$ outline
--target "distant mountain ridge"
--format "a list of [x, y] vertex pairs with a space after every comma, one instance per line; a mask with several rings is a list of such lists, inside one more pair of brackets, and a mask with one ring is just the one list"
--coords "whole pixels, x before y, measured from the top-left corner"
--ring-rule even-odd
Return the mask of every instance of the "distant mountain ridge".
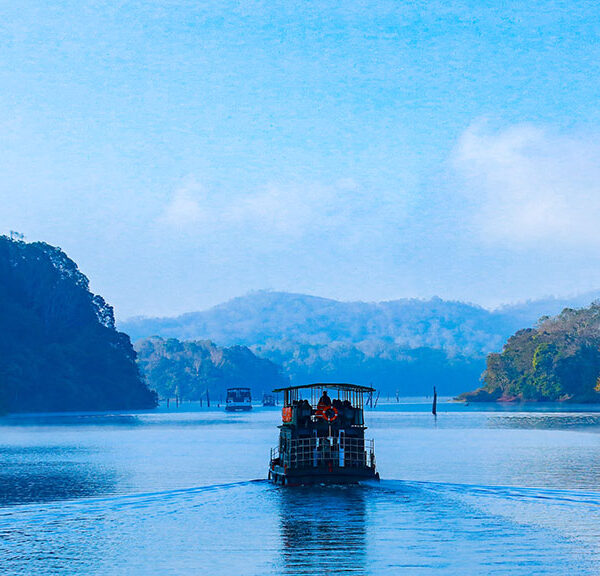
[[449, 354], [482, 355], [501, 349], [506, 338], [516, 330], [534, 325], [541, 315], [554, 315], [569, 306], [583, 306], [600, 297], [600, 292], [594, 292], [567, 299], [552, 298], [509, 305], [493, 310], [467, 303], [433, 298], [428, 300], [406, 299], [376, 303], [362, 302], [346, 302], [294, 293], [260, 291], [233, 299], [204, 311], [192, 312], [169, 318], [133, 318], [120, 323], [120, 328], [128, 333], [134, 340], [154, 335], [184, 339], [209, 339], [220, 345], [261, 345], [280, 340], [296, 341], [319, 345], [335, 342], [358, 343], [368, 340], [382, 341], [409, 348], [429, 347], [446, 350]]
[[577, 305], [581, 299], [595, 299], [600, 294], [592, 293], [568, 300], [552, 298], [507, 306], [491, 311], [476, 305], [433, 298], [429, 300], [407, 299], [379, 303], [345, 302], [300, 294], [260, 291], [234, 299], [205, 311], [189, 313], [173, 318], [138, 318], [122, 323], [120, 327], [136, 339], [155, 335], [186, 340], [210, 340], [221, 346], [246, 345], [256, 354], [281, 366], [293, 384], [315, 380], [371, 382], [385, 394], [420, 395], [430, 393], [434, 384], [442, 394], [454, 395], [478, 384], [487, 353], [499, 351], [508, 336], [521, 328], [534, 325], [540, 316], [554, 314], [570, 304]]
[[600, 293], [592, 293], [568, 300], [552, 298], [506, 306], [493, 311], [471, 304], [433, 298], [429, 300], [407, 299], [384, 302], [344, 302], [300, 294], [262, 291], [236, 298], [202, 312], [193, 312], [173, 318], [134, 318], [120, 325], [135, 339], [156, 335], [184, 340], [210, 340], [221, 346], [246, 345], [257, 355], [282, 366], [283, 374], [296, 384], [319, 380], [371, 383], [385, 394], [418, 395], [430, 394], [434, 384], [442, 394], [454, 395], [478, 385], [487, 354], [501, 349], [508, 336], [521, 328], [534, 325], [540, 316], [554, 314], [566, 306], [595, 299]]

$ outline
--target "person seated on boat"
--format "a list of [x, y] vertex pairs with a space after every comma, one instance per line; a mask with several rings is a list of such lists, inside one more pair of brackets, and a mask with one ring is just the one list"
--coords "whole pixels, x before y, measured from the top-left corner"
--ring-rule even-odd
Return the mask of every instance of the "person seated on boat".
[[353, 423], [355, 418], [355, 410], [352, 406], [351, 402], [348, 400], [344, 400], [342, 403], [342, 408], [339, 413], [343, 415], [344, 422]]
[[305, 399], [300, 401], [299, 408], [298, 424], [300, 428], [306, 427], [308, 420], [310, 420], [311, 415], [312, 411], [309, 401]]
[[318, 409], [321, 410], [326, 407], [331, 406], [331, 400], [326, 390], [324, 390], [320, 399], [318, 403]]
[[332, 400], [332, 406], [336, 408], [338, 411], [341, 410], [341, 409], [343, 405], [341, 400], [337, 398]]

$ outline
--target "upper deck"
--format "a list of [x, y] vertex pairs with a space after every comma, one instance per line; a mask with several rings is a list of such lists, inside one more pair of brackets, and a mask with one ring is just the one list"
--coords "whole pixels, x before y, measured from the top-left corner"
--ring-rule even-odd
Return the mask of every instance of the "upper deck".
[[322, 396], [324, 391], [328, 392], [332, 390], [331, 400], [336, 399], [342, 402], [348, 402], [354, 407], [362, 410], [364, 406], [364, 394], [374, 392], [374, 388], [366, 386], [346, 383], [313, 383], [310, 384], [280, 388], [273, 390], [274, 393], [283, 392], [284, 396], [284, 407], [289, 406], [302, 400], [307, 400], [314, 409], [318, 406], [319, 400]]
[[284, 398], [282, 413], [282, 429], [291, 427], [299, 437], [316, 431], [318, 435], [331, 435], [332, 430], [345, 430], [351, 434], [356, 434], [365, 429], [364, 422], [364, 394], [373, 392], [373, 388], [365, 386], [343, 383], [314, 383], [306, 385], [285, 387], [274, 390], [274, 392], [283, 392]]

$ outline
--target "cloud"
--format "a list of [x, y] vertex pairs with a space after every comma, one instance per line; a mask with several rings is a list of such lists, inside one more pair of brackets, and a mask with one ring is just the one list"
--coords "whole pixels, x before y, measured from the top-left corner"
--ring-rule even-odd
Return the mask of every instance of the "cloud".
[[529, 247], [535, 245], [572, 247], [577, 246], [597, 248], [600, 243], [600, 145], [597, 138], [588, 135], [558, 133], [542, 126], [523, 124], [493, 131], [486, 123], [480, 122], [468, 128], [460, 138], [453, 155], [453, 164], [462, 179], [463, 198], [471, 208], [470, 227], [488, 241]]
[[351, 179], [344, 179], [332, 184], [312, 183], [303, 184], [293, 183], [265, 185], [256, 190], [225, 194], [209, 192], [194, 180], [174, 192], [159, 219], [161, 224], [170, 228], [197, 235], [207, 234], [240, 235], [252, 239], [294, 241], [308, 237], [344, 235], [344, 240], [349, 241], [356, 231], [359, 236], [377, 226], [383, 226], [385, 221], [396, 226], [404, 216], [404, 205], [402, 200], [386, 194], [379, 194], [360, 186]]
[[205, 215], [201, 206], [201, 200], [202, 188], [195, 183], [176, 190], [169, 202], [159, 220], [168, 226], [180, 229], [185, 228], [199, 224]]

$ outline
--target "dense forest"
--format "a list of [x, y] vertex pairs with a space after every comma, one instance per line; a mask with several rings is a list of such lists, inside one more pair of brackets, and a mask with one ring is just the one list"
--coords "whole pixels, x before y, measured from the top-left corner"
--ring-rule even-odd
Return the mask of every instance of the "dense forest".
[[251, 346], [286, 340], [313, 345], [326, 345], [335, 342], [356, 344], [367, 341], [384, 342], [406, 348], [426, 348], [443, 349], [450, 355], [480, 356], [499, 351], [508, 337], [520, 328], [534, 326], [540, 316], [556, 314], [566, 307], [579, 307], [587, 305], [600, 295], [596, 293], [590, 293], [567, 299], [550, 298], [505, 306], [493, 311], [468, 303], [439, 299], [405, 299], [383, 302], [346, 302], [306, 295], [281, 292], [259, 291], [229, 301], [204, 311], [186, 313], [176, 317], [154, 318], [138, 317], [119, 323], [120, 328], [129, 334], [133, 340], [154, 335], [189, 340], [209, 339], [223, 346], [239, 344]]
[[174, 318], [140, 318], [128, 320], [119, 325], [135, 340], [153, 335], [189, 340], [209, 339], [220, 345], [240, 344], [250, 346], [285, 340], [314, 345], [327, 345], [335, 342], [355, 344], [366, 341], [385, 342], [405, 348], [417, 348], [424, 347], [444, 349], [451, 353], [483, 356], [490, 351], [498, 350], [507, 336], [523, 324], [514, 322], [509, 313], [496, 314], [480, 307], [460, 302], [445, 301], [438, 298], [429, 300], [407, 299], [380, 303], [358, 302], [343, 302], [300, 294], [260, 291], [234, 299], [205, 311], [188, 313]]
[[512, 400], [599, 402], [600, 395], [600, 303], [594, 303], [589, 307], [578, 310], [567, 308], [555, 317], [543, 317], [535, 328], [521, 330], [509, 338], [501, 354], [488, 354], [486, 370], [482, 376], [485, 386], [473, 392], [462, 394], [460, 399], [481, 401]]
[[101, 296], [90, 293], [88, 280], [61, 249], [41, 242], [27, 243], [0, 235], [0, 409], [7, 412], [27, 412], [150, 408], [156, 406], [156, 395], [147, 388], [142, 379], [135, 361], [136, 357], [128, 335], [115, 330], [113, 309]]
[[[297, 384], [324, 379], [334, 381], [371, 382], [385, 394], [418, 395], [430, 394], [434, 383], [442, 394], [454, 395], [478, 383], [488, 353], [500, 350], [506, 339], [520, 327], [534, 325], [541, 313], [559, 312], [564, 306], [564, 301], [551, 298], [508, 306], [492, 311], [467, 303], [447, 301], [436, 298], [427, 300], [407, 299], [379, 303], [343, 302], [300, 294], [260, 291], [234, 299], [205, 311], [189, 313], [173, 318], [138, 318], [122, 323], [121, 327], [136, 339], [154, 334], [186, 340], [210, 340], [221, 346], [240, 344], [248, 346], [257, 355], [281, 365], [285, 375]], [[577, 297], [584, 302], [591, 302], [592, 294]]]
[[179, 398], [183, 400], [199, 400], [207, 397], [217, 401], [225, 399], [226, 387], [246, 386], [251, 388], [254, 398], [259, 399], [263, 393], [288, 384], [288, 379], [282, 375], [279, 367], [268, 360], [259, 358], [246, 346], [219, 347], [208, 341], [192, 341], [182, 342], [174, 338], [164, 339], [157, 336], [135, 342], [139, 365], [150, 387], [156, 391], [161, 398]]

